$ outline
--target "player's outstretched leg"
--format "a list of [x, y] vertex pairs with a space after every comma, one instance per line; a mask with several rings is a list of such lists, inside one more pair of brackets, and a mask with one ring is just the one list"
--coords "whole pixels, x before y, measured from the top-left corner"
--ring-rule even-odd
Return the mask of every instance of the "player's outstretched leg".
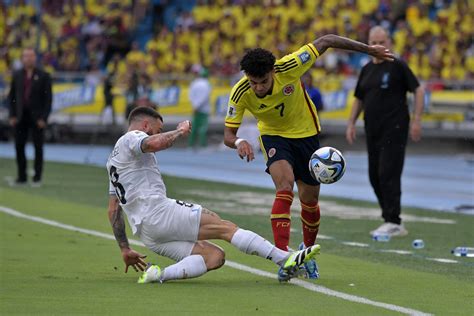
[[162, 283], [162, 281], [160, 278], [162, 274], [161, 268], [157, 265], [155, 265], [148, 263], [147, 268], [144, 273], [140, 276], [137, 283], [141, 284], [148, 283], [153, 283], [157, 282]]
[[304, 271], [303, 264], [311, 260], [315, 255], [319, 253], [320, 247], [318, 244], [305, 249], [290, 253], [282, 250], [273, 245], [262, 237], [254, 232], [238, 228], [232, 238], [231, 243], [232, 244], [242, 251], [248, 254], [253, 254], [271, 260], [280, 266], [278, 273], [278, 281], [287, 281], [299, 274], [299, 270]]
[[[304, 263], [304, 274], [306, 278], [313, 279], [319, 279], [319, 271], [318, 266], [315, 259], [314, 258]], [[304, 243], [303, 242], [299, 245], [298, 249], [302, 251], [305, 247]]]
[[138, 280], [138, 283], [162, 283], [169, 280], [185, 279], [199, 277], [207, 272], [207, 268], [204, 259], [201, 255], [191, 255], [172, 265], [168, 266], [162, 270], [158, 265], [149, 264], [146, 270]]
[[282, 265], [278, 275], [279, 282], [285, 281], [289, 281], [293, 277], [297, 276], [300, 266], [314, 258], [314, 256], [320, 252], [320, 245], [316, 244], [305, 249], [296, 251], [290, 254], [290, 255], [283, 265]]

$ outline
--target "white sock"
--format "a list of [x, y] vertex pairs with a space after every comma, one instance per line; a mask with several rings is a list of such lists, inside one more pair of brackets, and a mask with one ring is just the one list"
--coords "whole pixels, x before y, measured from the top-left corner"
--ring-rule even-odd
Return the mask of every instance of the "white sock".
[[171, 280], [193, 278], [198, 277], [202, 275], [207, 272], [207, 268], [204, 259], [201, 255], [191, 255], [174, 264], [164, 268], [160, 277], [160, 281], [165, 282], [163, 281]]
[[255, 233], [251, 231], [242, 229], [239, 228], [233, 236], [230, 243], [243, 252], [253, 255], [257, 255], [264, 258], [271, 260], [280, 266], [287, 257], [288, 257], [289, 253], [285, 251], [279, 249], [273, 245], [268, 241], [262, 237]]

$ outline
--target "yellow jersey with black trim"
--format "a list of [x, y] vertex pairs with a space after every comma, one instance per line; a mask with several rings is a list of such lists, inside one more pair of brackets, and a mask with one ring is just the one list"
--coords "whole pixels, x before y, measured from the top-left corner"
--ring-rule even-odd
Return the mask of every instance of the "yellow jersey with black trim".
[[302, 47], [297, 51], [283, 57], [275, 62], [272, 93], [262, 98], [258, 97], [251, 88], [248, 78], [244, 77], [232, 88], [225, 121], [225, 127], [238, 128], [242, 121], [245, 110], [249, 110], [258, 121], [258, 128], [261, 135], [276, 135], [288, 138], [302, 138], [320, 134], [320, 125], [316, 108], [309, 97], [301, 82], [300, 78], [314, 63], [319, 54], [314, 45], [310, 43]]

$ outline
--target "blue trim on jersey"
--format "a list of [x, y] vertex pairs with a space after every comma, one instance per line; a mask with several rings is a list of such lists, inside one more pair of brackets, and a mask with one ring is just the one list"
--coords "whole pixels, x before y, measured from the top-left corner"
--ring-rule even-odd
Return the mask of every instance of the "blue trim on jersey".
[[142, 139], [139, 143], [139, 148], [142, 153], [145, 153], [142, 148], [142, 144], [144, 140], [148, 138], [150, 136], [147, 136], [143, 138]]

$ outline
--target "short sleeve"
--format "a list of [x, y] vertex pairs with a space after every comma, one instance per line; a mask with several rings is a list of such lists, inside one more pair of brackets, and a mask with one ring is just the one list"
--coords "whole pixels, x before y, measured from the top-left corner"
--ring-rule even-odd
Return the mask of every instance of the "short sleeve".
[[357, 99], [362, 100], [364, 99], [364, 92], [362, 88], [362, 84], [361, 84], [364, 74], [365, 67], [364, 66], [361, 70], [361, 71], [358, 78], [354, 93], [354, 95]]
[[418, 88], [420, 84], [418, 80], [406, 63], [400, 60], [401, 61], [399, 61], [402, 67], [403, 75], [404, 78], [406, 83], [407, 89], [407, 90], [411, 92], [415, 92], [416, 88]]
[[250, 84], [248, 79], [244, 76], [232, 89], [230, 95], [226, 116], [225, 121], [225, 126], [232, 128], [238, 128], [242, 121], [245, 110], [245, 106], [244, 99], [243, 95], [250, 89]]
[[287, 55], [276, 61], [275, 66], [275, 73], [281, 73], [288, 77], [297, 78], [301, 77], [304, 73], [310, 69], [316, 60], [319, 56], [319, 53], [316, 48], [312, 43], [310, 43], [303, 46], [299, 49], [292, 53]]
[[142, 141], [147, 138], [149, 134], [147, 134], [142, 131], [134, 130], [136, 131], [131, 131], [127, 133], [124, 140], [123, 145], [127, 147], [130, 151], [136, 155], [140, 155], [144, 153], [143, 152], [141, 148]]

